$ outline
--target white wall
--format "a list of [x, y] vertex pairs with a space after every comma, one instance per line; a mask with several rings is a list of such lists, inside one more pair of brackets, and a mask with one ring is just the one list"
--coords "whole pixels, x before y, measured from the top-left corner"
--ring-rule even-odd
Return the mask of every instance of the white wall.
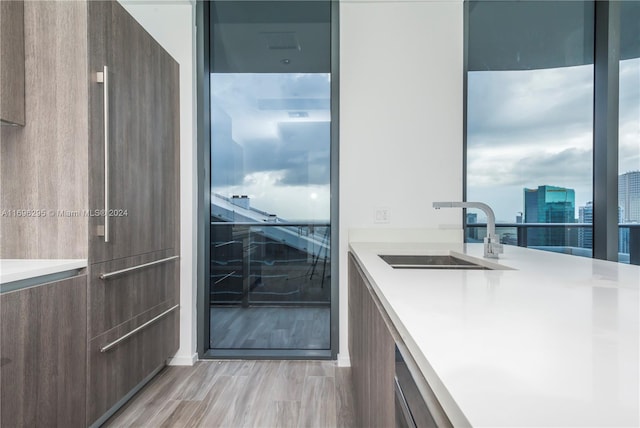
[[[347, 258], [349, 230], [353, 228], [437, 228], [444, 224], [461, 228], [461, 213], [451, 210], [433, 210], [431, 202], [437, 200], [462, 200], [463, 7], [461, 0], [439, 1], [413, 1], [342, 1], [340, 7], [340, 294], [340, 364], [348, 363]], [[375, 207], [389, 208], [391, 221], [387, 224], [374, 224]]]
[[181, 235], [180, 252], [181, 258], [180, 279], [181, 285], [180, 306], [180, 348], [169, 364], [180, 365], [192, 365], [197, 358], [196, 349], [196, 241], [197, 226], [196, 215], [196, 160], [197, 123], [196, 119], [195, 30], [195, 5], [190, 1], [119, 0], [121, 4], [180, 65], [180, 168], [181, 172], [180, 197], [181, 210], [180, 227]]

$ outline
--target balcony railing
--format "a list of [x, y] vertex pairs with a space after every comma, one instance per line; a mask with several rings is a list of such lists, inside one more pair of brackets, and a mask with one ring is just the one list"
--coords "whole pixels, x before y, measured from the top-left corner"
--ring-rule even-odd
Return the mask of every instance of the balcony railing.
[[329, 223], [289, 222], [211, 222], [210, 275], [210, 304], [215, 305], [240, 305], [245, 307], [256, 305], [300, 306], [322, 306], [330, 304], [330, 244], [331, 231]]
[[[593, 237], [593, 225], [589, 223], [497, 223], [496, 232], [500, 237], [502, 243], [508, 245], [514, 245], [587, 257], [592, 257]], [[640, 266], [640, 223], [620, 223], [619, 228], [619, 249], [618, 260], [623, 263], [628, 263]], [[466, 242], [481, 242], [486, 234], [486, 223], [468, 223], [465, 233]]]

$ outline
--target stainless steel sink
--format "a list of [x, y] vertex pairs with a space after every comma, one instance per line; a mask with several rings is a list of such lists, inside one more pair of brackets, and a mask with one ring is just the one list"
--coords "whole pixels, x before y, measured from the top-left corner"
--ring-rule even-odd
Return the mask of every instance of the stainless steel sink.
[[491, 270], [491, 268], [477, 264], [449, 255], [380, 255], [379, 257], [392, 267], [396, 269], [453, 269], [476, 270]]

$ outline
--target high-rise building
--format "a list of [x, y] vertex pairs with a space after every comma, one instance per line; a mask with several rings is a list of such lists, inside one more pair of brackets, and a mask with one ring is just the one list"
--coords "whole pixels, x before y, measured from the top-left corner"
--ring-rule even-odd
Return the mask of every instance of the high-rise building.
[[524, 188], [524, 223], [538, 223], [538, 189], [530, 189]]
[[[556, 186], [543, 185], [535, 189], [524, 189], [524, 203], [525, 223], [575, 223], [575, 190]], [[571, 240], [569, 231], [565, 228], [545, 228], [543, 229], [533, 229], [528, 232], [528, 244], [532, 246], [568, 246]]]
[[[593, 248], [593, 230], [585, 228], [580, 228], [578, 232], [578, 246], [582, 248]], [[593, 224], [593, 204], [591, 200], [584, 206], [579, 206], [579, 223], [586, 223]]]
[[622, 222], [629, 223], [636, 222], [640, 223], [640, 171], [632, 171], [619, 175], [618, 183], [618, 191], [619, 205], [622, 210]]
[[[578, 232], [578, 246], [582, 248], [593, 248], [593, 229], [580, 228]], [[593, 202], [589, 201], [585, 206], [579, 206], [579, 217], [578, 222], [581, 223], [593, 224]], [[619, 252], [625, 253], [629, 252], [629, 228], [620, 228], [619, 237]], [[618, 222], [622, 222], [623, 210], [618, 206]]]
[[[474, 241], [471, 242], [474, 242], [478, 240], [478, 228], [470, 227], [472, 228], [467, 228], [468, 238], [469, 239]], [[473, 224], [477, 223], [477, 213], [467, 213], [466, 216], [466, 223], [469, 224]]]

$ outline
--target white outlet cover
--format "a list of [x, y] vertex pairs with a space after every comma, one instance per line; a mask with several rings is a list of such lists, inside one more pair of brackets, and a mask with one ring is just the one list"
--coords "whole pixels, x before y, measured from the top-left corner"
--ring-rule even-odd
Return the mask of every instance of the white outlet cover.
[[386, 224], [390, 223], [390, 209], [386, 207], [378, 207], [374, 209], [374, 223], [379, 224]]

